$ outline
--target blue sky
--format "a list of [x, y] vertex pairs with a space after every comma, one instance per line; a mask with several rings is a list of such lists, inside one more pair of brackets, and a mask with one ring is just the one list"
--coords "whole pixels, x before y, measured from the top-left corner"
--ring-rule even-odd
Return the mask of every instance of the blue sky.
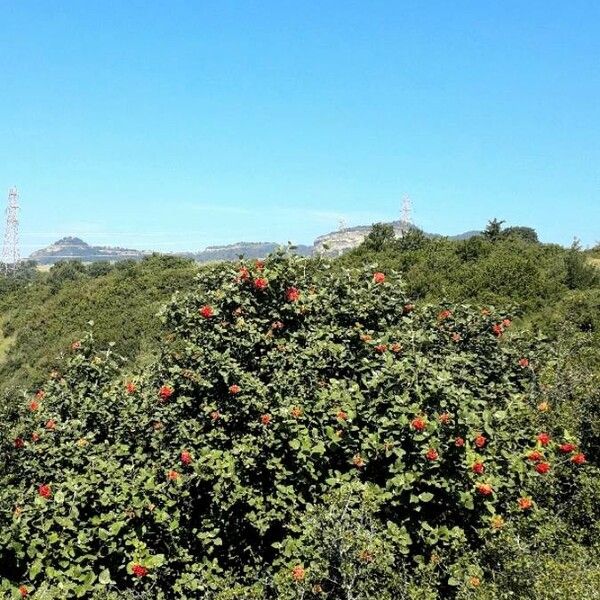
[[428, 231], [449, 234], [483, 227], [492, 216], [535, 227], [543, 240], [569, 244], [576, 235], [588, 246], [600, 240], [600, 2], [593, 1], [349, 1], [206, 2], [156, 1], [40, 1], [1, 1], [2, 33], [0, 41], [0, 189], [4, 200], [8, 186], [17, 185], [21, 194], [23, 255], [64, 235], [78, 235], [91, 243], [161, 250], [191, 250], [240, 240], [309, 243], [318, 235], [337, 228], [340, 218], [353, 225], [398, 218], [403, 195], [411, 195], [416, 223]]

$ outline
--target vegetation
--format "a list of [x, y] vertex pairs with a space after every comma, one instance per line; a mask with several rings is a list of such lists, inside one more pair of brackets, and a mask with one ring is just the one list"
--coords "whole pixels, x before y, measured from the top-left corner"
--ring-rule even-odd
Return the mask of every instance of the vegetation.
[[[68, 598], [344, 599], [597, 598], [600, 587], [600, 321], [600, 284], [591, 253], [541, 244], [530, 228], [505, 229], [495, 219], [481, 236], [461, 241], [425, 237], [418, 229], [397, 240], [385, 225], [375, 226], [363, 245], [335, 261], [278, 253], [265, 261], [226, 263], [198, 268], [185, 261], [155, 257], [137, 265], [115, 267], [62, 264], [43, 276], [25, 266], [18, 279], [1, 282], [5, 341], [3, 372], [12, 375], [0, 413], [0, 589], [7, 597]], [[62, 322], [34, 339], [26, 337], [43, 315]], [[20, 377], [28, 386], [40, 382], [26, 397], [13, 392]], [[162, 331], [153, 324], [153, 313], [178, 289], [161, 311]]]
[[94, 331], [98, 345], [106, 347], [113, 341], [115, 351], [131, 360], [141, 359], [153, 353], [160, 335], [156, 325], [156, 315], [161, 305], [169, 299], [175, 290], [190, 290], [198, 269], [193, 261], [164, 256], [153, 256], [140, 262], [126, 261], [111, 265], [107, 263], [93, 263], [87, 266], [75, 261], [59, 262], [46, 273], [37, 271], [31, 263], [23, 265], [15, 278], [0, 279], [0, 309], [2, 328], [2, 340], [0, 348], [0, 391], [13, 393], [33, 389], [41, 384], [53, 369], [60, 368], [71, 343], [83, 335], [89, 328], [89, 321], [95, 321]]
[[492, 220], [483, 235], [459, 241], [442, 238], [428, 238], [418, 230], [410, 230], [404, 237], [396, 239], [390, 225], [377, 224], [362, 245], [340, 258], [340, 265], [352, 266], [373, 262], [384, 270], [395, 270], [402, 273], [405, 285], [412, 298], [434, 301], [444, 299], [456, 302], [471, 302], [501, 306], [518, 306], [520, 314], [532, 316], [546, 306], [565, 300], [569, 295], [569, 291], [599, 290], [600, 272], [591, 264], [577, 242], [569, 249], [556, 245], [536, 243], [537, 235], [531, 228], [518, 227], [502, 230], [500, 221]]

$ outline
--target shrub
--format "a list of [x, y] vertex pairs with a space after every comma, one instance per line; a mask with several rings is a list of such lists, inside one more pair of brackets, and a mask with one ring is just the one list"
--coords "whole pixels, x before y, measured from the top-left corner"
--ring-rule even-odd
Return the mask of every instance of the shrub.
[[[124, 381], [119, 360], [111, 351], [96, 353], [91, 335], [72, 346], [70, 363], [33, 397], [16, 400], [1, 415], [2, 453], [7, 465], [0, 489], [0, 575], [5, 592], [24, 584], [33, 590], [46, 586], [67, 598], [105, 592], [148, 592], [154, 597], [261, 598], [368, 598], [381, 588], [381, 597], [452, 597], [487, 575], [472, 554], [484, 545], [498, 523], [527, 521], [536, 516], [549, 486], [561, 491], [589, 467], [576, 464], [558, 448], [568, 432], [539, 428], [546, 423], [536, 408], [541, 394], [537, 378], [543, 350], [511, 330], [511, 315], [464, 306], [414, 306], [407, 302], [396, 274], [365, 270], [339, 271], [323, 260], [312, 261], [280, 253], [263, 262], [219, 265], [204, 271], [195, 292], [176, 296], [161, 314], [167, 330], [160, 342], [161, 358], [136, 377]], [[518, 503], [523, 498], [532, 500], [526, 509]]]

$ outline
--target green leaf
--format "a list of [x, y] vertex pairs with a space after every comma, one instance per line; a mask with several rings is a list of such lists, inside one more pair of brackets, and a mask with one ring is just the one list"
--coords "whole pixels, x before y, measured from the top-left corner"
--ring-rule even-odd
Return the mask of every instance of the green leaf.
[[109, 569], [104, 569], [99, 575], [98, 580], [100, 584], [105, 585], [112, 583], [112, 581]]
[[42, 568], [42, 564], [40, 560], [35, 560], [32, 564], [29, 570], [29, 576], [32, 580], [35, 579], [40, 572]]

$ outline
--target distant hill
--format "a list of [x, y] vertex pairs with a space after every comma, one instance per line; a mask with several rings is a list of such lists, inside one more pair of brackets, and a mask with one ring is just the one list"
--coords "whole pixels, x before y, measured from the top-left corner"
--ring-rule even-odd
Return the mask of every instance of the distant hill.
[[[29, 258], [43, 265], [50, 265], [63, 260], [78, 260], [84, 262], [108, 261], [113, 262], [124, 260], [140, 260], [152, 254], [151, 252], [115, 247], [92, 246], [77, 237], [64, 237], [51, 245], [32, 253]], [[241, 255], [247, 258], [263, 258], [282, 245], [272, 242], [239, 242], [234, 244], [219, 246], [210, 246], [199, 252], [192, 252], [178, 253], [175, 255], [193, 259], [200, 263], [236, 259]], [[301, 245], [294, 248], [296, 253], [305, 256], [312, 255], [312, 246]]]
[[[269, 254], [277, 250], [282, 245], [272, 242], [239, 242], [234, 244], [218, 246], [209, 246], [205, 250], [195, 253], [185, 253], [180, 255], [191, 258], [201, 263], [223, 260], [235, 260], [241, 255], [248, 259], [263, 258]], [[299, 245], [294, 247], [294, 252], [303, 256], [310, 256], [313, 250], [313, 246]]]
[[[359, 246], [372, 229], [371, 225], [346, 228], [320, 236], [314, 241], [314, 252], [316, 253], [334, 256], [339, 255], [346, 251]], [[393, 227], [397, 237], [402, 237], [406, 231], [417, 228], [413, 224], [402, 221], [394, 221], [390, 223]], [[467, 239], [480, 234], [480, 231], [470, 231], [457, 235], [448, 237], [453, 240]], [[438, 234], [424, 233], [428, 237], [443, 237]]]
[[65, 237], [47, 247], [32, 253], [29, 258], [41, 264], [53, 264], [62, 260], [79, 260], [83, 262], [114, 261], [126, 260], [127, 259], [140, 260], [151, 253], [137, 250], [115, 247], [91, 246], [79, 238], [75, 237]]
[[[32, 253], [29, 258], [43, 265], [50, 265], [63, 260], [78, 260], [84, 262], [139, 260], [152, 254], [152, 252], [116, 247], [92, 246], [77, 237], [65, 237], [47, 247]], [[370, 224], [342, 229], [319, 236], [312, 245], [299, 245], [294, 247], [297, 254], [308, 257], [314, 253], [336, 256], [359, 245], [372, 229]], [[275, 242], [238, 242], [230, 245], [210, 246], [203, 250], [196, 252], [180, 252], [175, 255], [192, 259], [200, 263], [224, 260], [235, 260], [241, 255], [248, 259], [263, 258], [282, 246]], [[398, 237], [416, 226], [402, 221], [391, 222]], [[465, 239], [481, 233], [477, 231], [470, 231], [454, 236], [449, 236], [450, 239]], [[427, 237], [439, 237], [439, 235], [426, 233]]]

